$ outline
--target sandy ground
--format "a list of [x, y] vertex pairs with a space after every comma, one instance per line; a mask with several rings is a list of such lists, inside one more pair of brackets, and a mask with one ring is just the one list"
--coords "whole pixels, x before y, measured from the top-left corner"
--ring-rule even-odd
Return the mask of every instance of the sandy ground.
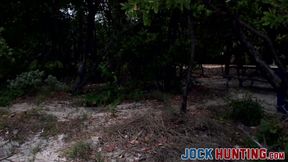
[[[103, 156], [107, 157], [108, 161], [115, 161], [119, 156], [123, 156], [123, 151], [116, 148], [110, 150], [100, 145], [103, 133], [102, 130], [108, 126], [119, 125], [136, 116], [142, 116], [152, 111], [159, 110], [165, 106], [157, 101], [146, 101], [127, 103], [123, 103], [117, 106], [116, 111], [117, 117], [112, 118], [110, 112], [104, 111], [100, 111], [104, 108], [93, 108], [79, 107], [75, 105], [70, 100], [60, 101], [48, 101], [38, 105], [31, 103], [24, 102], [15, 104], [9, 107], [9, 111], [13, 113], [39, 108], [44, 112], [56, 116], [58, 121], [68, 121], [85, 115], [87, 119], [84, 123], [86, 127], [82, 134], [85, 140], [94, 146], [99, 152], [103, 151], [102, 157]], [[37, 132], [37, 133], [24, 142], [20, 144], [16, 141], [6, 141], [2, 138], [0, 138], [0, 159], [5, 158], [4, 162], [14, 161], [17, 162], [26, 162], [30, 161], [43, 162], [63, 162], [70, 161], [63, 155], [63, 151], [69, 147], [78, 140], [76, 137], [68, 141], [66, 133], [47, 138], [40, 137], [41, 132]], [[213, 91], [217, 95], [205, 97], [198, 100], [189, 100], [189, 110], [193, 111], [197, 108], [208, 108], [211, 106], [217, 106], [226, 105], [226, 98], [241, 98], [246, 95], [250, 95], [259, 100], [267, 112], [275, 113], [276, 98], [274, 93], [268, 84], [262, 83], [258, 83], [252, 88], [239, 88], [237, 79], [230, 81], [228, 89], [226, 86], [226, 80], [218, 76], [218, 77], [209, 76], [200, 78], [199, 80], [202, 86], [208, 89], [207, 94]], [[122, 161], [140, 161], [142, 156], [141, 153], [135, 154], [126, 153]], [[169, 102], [170, 106], [178, 107], [180, 98], [179, 96], [175, 96], [172, 101]], [[260, 87], [266, 87], [264, 89]]]

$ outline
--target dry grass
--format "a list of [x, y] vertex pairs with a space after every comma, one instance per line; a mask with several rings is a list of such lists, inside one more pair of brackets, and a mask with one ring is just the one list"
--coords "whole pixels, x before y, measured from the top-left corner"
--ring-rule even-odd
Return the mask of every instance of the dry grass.
[[48, 114], [46, 114], [40, 110], [36, 109], [32, 109], [32, 110], [14, 113], [10, 113], [8, 112], [0, 115], [0, 136], [7, 140], [16, 140], [20, 142], [25, 142], [25, 140], [34, 135], [40, 132], [43, 137], [47, 137], [56, 135], [64, 133], [68, 135], [76, 135], [80, 132], [83, 127], [83, 121], [86, 119], [78, 118], [68, 121], [63, 121], [59, 122], [55, 116]]
[[213, 118], [213, 113], [206, 110], [194, 110], [193, 113], [189, 111], [185, 117], [174, 115], [168, 112], [157, 111], [146, 114], [142, 116], [137, 116], [124, 124], [111, 127], [106, 130], [106, 135], [104, 140], [106, 144], [112, 144], [126, 151], [124, 152], [147, 154], [142, 160], [151, 161], [179, 161], [181, 153], [187, 147], [233, 147], [236, 145], [241, 145], [243, 142], [240, 137], [241, 137], [240, 133], [234, 127], [231, 123], [227, 123]]

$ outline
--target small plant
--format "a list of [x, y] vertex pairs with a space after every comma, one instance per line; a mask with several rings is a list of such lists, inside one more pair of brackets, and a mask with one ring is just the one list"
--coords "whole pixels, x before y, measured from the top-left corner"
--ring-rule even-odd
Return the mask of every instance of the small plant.
[[116, 110], [116, 108], [119, 103], [120, 105], [121, 99], [119, 98], [117, 99], [110, 104], [109, 106], [109, 110], [111, 114], [112, 117], [116, 117], [117, 108]]
[[104, 88], [103, 89], [96, 92], [91, 93], [84, 96], [84, 105], [87, 106], [95, 106], [104, 105], [108, 105], [112, 103], [116, 100], [119, 99], [119, 89], [117, 87], [113, 86], [109, 86]]
[[259, 125], [261, 120], [263, 116], [263, 107], [255, 100], [254, 100], [249, 96], [245, 96], [243, 99], [235, 100], [230, 101], [230, 107], [232, 108], [231, 117], [233, 120], [238, 121], [248, 126], [254, 126]]
[[261, 120], [261, 125], [260, 123], [259, 129], [256, 134], [256, 136], [260, 143], [261, 143], [270, 150], [272, 151], [276, 151], [280, 152], [284, 151], [287, 156], [288, 152], [288, 138], [287, 125], [284, 123], [282, 123], [278, 120], [274, 118], [272, 119], [266, 119]]
[[104, 158], [102, 156], [100, 152], [98, 152], [98, 154], [97, 152], [95, 156], [96, 162], [104, 162]]
[[32, 153], [34, 156], [39, 152], [41, 151], [41, 148], [39, 144], [37, 145], [32, 149]]
[[134, 90], [126, 90], [131, 92], [129, 93], [130, 92], [125, 93], [128, 95], [124, 96], [126, 99], [137, 101], [138, 101], [144, 98], [144, 94], [143, 91], [136, 89]]
[[66, 152], [68, 157], [72, 159], [79, 159], [88, 160], [90, 156], [91, 150], [92, 152], [90, 144], [86, 143], [87, 142], [80, 141], [75, 144]]
[[258, 139], [263, 143], [267, 145], [272, 146], [276, 144], [276, 145], [282, 143], [283, 138], [282, 137], [284, 134], [283, 128], [281, 124], [275, 120], [261, 120], [261, 123], [259, 127], [259, 131], [257, 135]]
[[33, 155], [32, 159], [31, 159], [28, 161], [34, 162], [36, 157], [36, 154], [41, 151], [41, 149], [40, 144], [37, 144], [31, 151]]

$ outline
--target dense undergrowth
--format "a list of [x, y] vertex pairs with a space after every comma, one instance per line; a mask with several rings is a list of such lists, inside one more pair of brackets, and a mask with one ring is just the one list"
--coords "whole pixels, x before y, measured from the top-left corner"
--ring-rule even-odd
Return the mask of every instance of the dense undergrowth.
[[1, 94], [0, 95], [0, 106], [8, 106], [14, 100], [18, 97], [19, 97], [33, 93], [35, 94], [39, 93], [40, 94], [48, 94], [55, 91], [66, 91], [68, 90], [68, 86], [61, 82], [57, 80], [57, 78], [51, 75], [45, 76], [44, 72], [42, 71], [37, 70], [33, 71], [25, 72], [19, 75], [13, 80], [8, 80], [8, 81], [7, 85], [2, 87], [0, 90]]
[[[243, 99], [231, 100], [229, 105], [232, 110], [230, 110], [230, 118], [234, 121], [239, 122], [257, 131], [252, 132], [251, 136], [255, 136], [255, 139], [251, 137], [247, 138], [247, 147], [260, 147], [259, 144], [264, 147], [268, 149], [268, 151], [284, 151], [287, 158], [288, 150], [288, 122], [274, 115], [270, 115], [264, 112], [264, 109], [258, 101], [254, 99], [250, 96], [245, 96]], [[257, 145], [253, 139], [259, 142]]]

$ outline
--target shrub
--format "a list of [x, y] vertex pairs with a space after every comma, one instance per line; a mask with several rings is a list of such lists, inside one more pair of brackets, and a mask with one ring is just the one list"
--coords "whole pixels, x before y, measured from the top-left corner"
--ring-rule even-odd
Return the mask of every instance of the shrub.
[[275, 151], [280, 152], [284, 151], [286, 155], [286, 159], [287, 158], [288, 150], [288, 137], [287, 126], [285, 122], [282, 122], [282, 123], [278, 120], [274, 118], [273, 119], [269, 119], [261, 120], [261, 123], [257, 132], [256, 136], [259, 141], [260, 142], [264, 144], [270, 151]]
[[0, 99], [0, 106], [7, 106], [16, 98], [24, 94], [25, 93], [21, 90], [17, 89], [3, 89], [1, 90], [0, 91], [1, 92]]
[[110, 84], [95, 92], [87, 94], [84, 96], [84, 100], [83, 101], [85, 106], [91, 106], [108, 105], [110, 104], [114, 106], [119, 104], [120, 103], [124, 100], [128, 100], [137, 101], [145, 98], [145, 95], [143, 91], [139, 89], [132, 89], [125, 87], [120, 87], [115, 84]]
[[112, 103], [116, 100], [119, 100], [119, 89], [117, 87], [113, 86], [108, 86], [104, 88], [103, 89], [96, 92], [91, 93], [84, 96], [84, 105], [87, 106], [92, 106], [107, 105]]
[[257, 134], [258, 139], [262, 142], [270, 146], [277, 144], [275, 145], [281, 144], [283, 139], [282, 137], [284, 134], [283, 128], [281, 124], [281, 123], [278, 122], [274, 120], [261, 120], [260, 126], [259, 127], [259, 131]]
[[10, 80], [8, 81], [9, 83], [8, 88], [11, 89], [16, 89], [25, 91], [29, 89], [35, 89], [39, 87], [42, 83], [43, 77], [44, 76], [44, 72], [39, 70], [37, 70], [33, 71], [25, 72], [17, 76], [14, 80]]
[[34, 71], [26, 72], [19, 75], [13, 80], [9, 80], [8, 82], [8, 86], [6, 88], [2, 88], [0, 91], [1, 91], [0, 100], [0, 106], [5, 106], [9, 105], [12, 101], [21, 96], [29, 90], [29, 91], [37, 89], [42, 84], [42, 80], [44, 73], [43, 71], [36, 70]]
[[50, 92], [48, 93], [49, 95], [51, 91], [64, 91], [68, 89], [68, 87], [63, 83], [57, 80], [57, 78], [51, 75], [49, 75], [44, 81], [44, 72], [39, 70], [37, 70], [33, 71], [25, 72], [17, 76], [14, 80], [10, 80], [8, 81], [8, 85], [6, 88], [2, 88], [0, 97], [0, 106], [6, 106], [10, 104], [16, 98], [21, 96], [28, 92], [34, 91], [36, 90], [41, 92], [39, 93], [45, 93]]
[[245, 125], [250, 126], [254, 126], [259, 125], [261, 120], [263, 116], [263, 109], [261, 105], [255, 100], [248, 96], [247, 96], [242, 99], [238, 100], [232, 100], [229, 105], [232, 109], [231, 116], [233, 120], [243, 123]]
[[67, 152], [68, 157], [72, 159], [82, 159], [86, 160], [90, 158], [89, 157], [91, 152], [91, 146], [89, 144], [82, 141], [81, 141], [77, 143], [72, 146]]
[[59, 81], [58, 80], [55, 76], [49, 75], [48, 76], [45, 80], [46, 81], [44, 81], [51, 90], [58, 91], [63, 91], [68, 89], [68, 87], [63, 83]]
[[0, 82], [3, 82], [8, 78], [12, 77], [24, 68], [25, 68], [25, 61], [23, 61], [23, 54], [21, 50], [17, 49], [12, 49], [9, 45], [4, 38], [2, 32], [3, 34], [4, 28], [2, 27], [0, 27]]

